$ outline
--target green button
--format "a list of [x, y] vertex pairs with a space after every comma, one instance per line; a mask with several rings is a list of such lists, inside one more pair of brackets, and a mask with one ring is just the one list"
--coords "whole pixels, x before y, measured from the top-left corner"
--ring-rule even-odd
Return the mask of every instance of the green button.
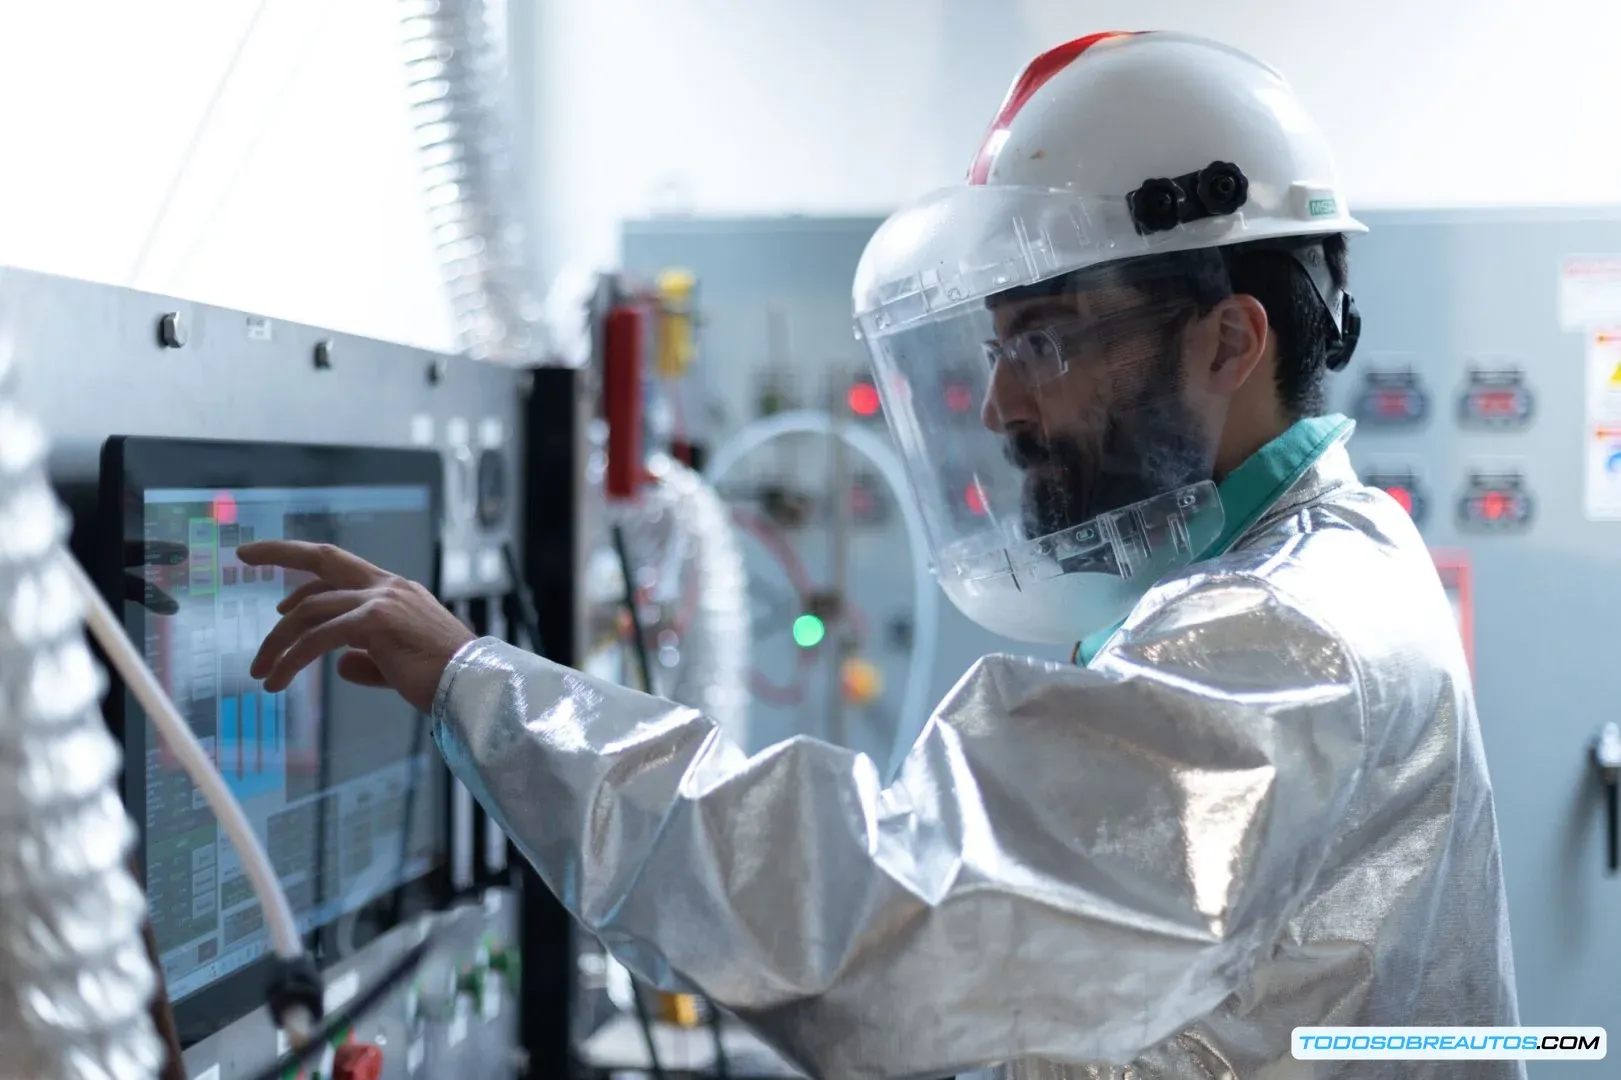
[[490, 969], [502, 973], [511, 993], [516, 996], [518, 992], [521, 978], [521, 961], [519, 951], [515, 948], [501, 948], [491, 952], [490, 961]]
[[485, 970], [481, 967], [472, 967], [463, 971], [457, 982], [457, 990], [472, 997], [476, 1005], [482, 1007], [486, 986]]

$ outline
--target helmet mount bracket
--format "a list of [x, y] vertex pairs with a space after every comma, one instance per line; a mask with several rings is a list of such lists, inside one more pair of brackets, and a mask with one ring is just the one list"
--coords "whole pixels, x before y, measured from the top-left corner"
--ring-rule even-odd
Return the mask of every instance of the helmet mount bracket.
[[1242, 169], [1234, 163], [1215, 161], [1200, 170], [1172, 178], [1149, 178], [1126, 196], [1135, 230], [1144, 235], [1171, 230], [1186, 223], [1236, 212], [1247, 202], [1249, 182]]

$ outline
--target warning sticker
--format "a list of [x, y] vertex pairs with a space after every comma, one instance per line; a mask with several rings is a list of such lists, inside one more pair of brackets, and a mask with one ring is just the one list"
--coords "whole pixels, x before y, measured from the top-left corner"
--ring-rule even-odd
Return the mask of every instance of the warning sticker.
[[1587, 346], [1587, 419], [1592, 423], [1616, 426], [1621, 424], [1621, 328], [1593, 331]]
[[1559, 318], [1564, 330], [1586, 329], [1599, 325], [1621, 323], [1621, 255], [1601, 256], [1570, 256], [1562, 259], [1559, 281]]
[[1590, 427], [1587, 451], [1585, 495], [1585, 512], [1588, 520], [1603, 521], [1621, 520], [1621, 426], [1595, 426]]

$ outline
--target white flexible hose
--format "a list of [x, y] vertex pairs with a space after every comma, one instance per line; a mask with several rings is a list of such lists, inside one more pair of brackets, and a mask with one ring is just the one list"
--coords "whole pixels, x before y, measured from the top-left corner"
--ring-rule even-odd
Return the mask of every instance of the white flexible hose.
[[143, 707], [165, 743], [202, 794], [235, 850], [262, 909], [276, 955], [291, 960], [303, 955], [302, 940], [288, 902], [264, 848], [215, 765], [145, 663], [111, 609], [78, 562], [63, 551], [61, 558], [85, 605], [87, 625], [115, 669]]
[[407, 63], [408, 93], [419, 146], [425, 198], [462, 349], [473, 358], [525, 365], [545, 353], [543, 305], [531, 292], [521, 207], [523, 188], [512, 161], [504, 4], [483, 0], [399, 0]]
[[[817, 434], [840, 439], [872, 464], [890, 488], [903, 519], [911, 550], [916, 631], [899, 713], [900, 731], [932, 708], [929, 694], [940, 621], [939, 592], [932, 574], [927, 534], [902, 464], [891, 447], [871, 431], [834, 423], [829, 413], [803, 410], [780, 413], [748, 424], [716, 452], [705, 470], [705, 477], [715, 488], [744, 458], [764, 444], [789, 434]], [[892, 747], [891, 772], [908, 747]]]

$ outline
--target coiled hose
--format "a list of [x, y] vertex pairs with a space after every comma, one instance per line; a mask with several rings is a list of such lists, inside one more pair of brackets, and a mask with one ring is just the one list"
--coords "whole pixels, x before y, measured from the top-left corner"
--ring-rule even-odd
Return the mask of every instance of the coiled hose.
[[[632, 536], [633, 555], [655, 566], [655, 576], [664, 586], [689, 598], [690, 609], [678, 617], [674, 646], [679, 652], [669, 685], [653, 687], [653, 692], [699, 710], [716, 722], [739, 746], [748, 749], [748, 674], [751, 662], [750, 622], [745, 568], [728, 509], [713, 488], [694, 471], [667, 455], [653, 454], [646, 467], [653, 483], [645, 485], [637, 502], [611, 512]], [[661, 643], [653, 642], [648, 644], [657, 656]]]
[[541, 304], [531, 289], [517, 183], [511, 163], [503, 21], [504, 5], [483, 0], [401, 0], [409, 100], [417, 133], [428, 211], [463, 352], [472, 358], [519, 364], [538, 361], [545, 345]]
[[61, 553], [68, 521], [46, 480], [44, 433], [16, 404], [10, 342], [0, 339], [0, 1077], [33, 1080], [131, 1080], [155, 1076], [166, 1058], [147, 1011], [157, 982], [142, 937], [146, 901], [126, 865], [136, 835], [116, 789], [122, 759], [98, 709], [106, 683], [85, 642], [82, 602]]

